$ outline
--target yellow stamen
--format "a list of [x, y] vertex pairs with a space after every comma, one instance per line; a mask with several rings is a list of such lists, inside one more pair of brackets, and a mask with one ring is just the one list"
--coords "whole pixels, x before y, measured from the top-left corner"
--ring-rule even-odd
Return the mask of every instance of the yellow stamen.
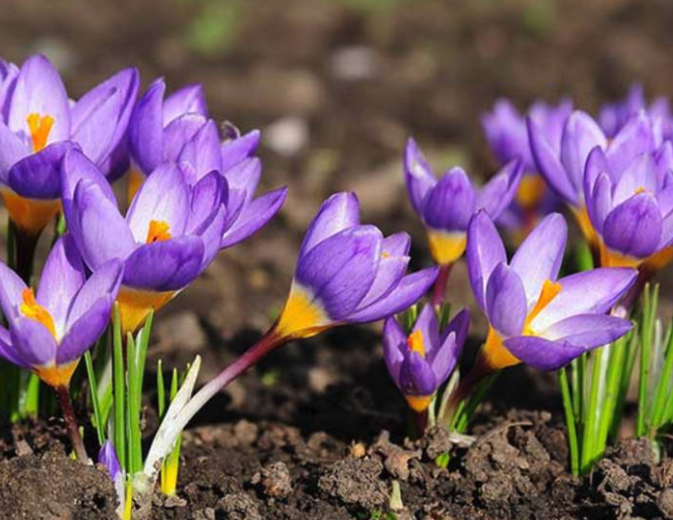
[[381, 258], [384, 259], [386, 259], [391, 258], [391, 254], [389, 252], [383, 251], [381, 254]]
[[8, 188], [4, 188], [0, 190], [11, 220], [17, 227], [31, 235], [39, 234], [42, 230], [60, 211], [61, 205], [60, 200], [41, 200], [24, 198]]
[[48, 138], [54, 122], [54, 118], [48, 115], [42, 116], [37, 113], [32, 113], [27, 116], [26, 120], [28, 124], [33, 147], [33, 152], [39, 152], [46, 146]]
[[328, 329], [334, 325], [329, 318], [324, 310], [320, 307], [318, 303], [313, 301], [308, 292], [297, 284], [293, 284], [288, 299], [276, 325], [276, 331], [280, 336], [288, 338], [305, 338], [313, 336], [324, 330]]
[[541, 176], [536, 174], [531, 174], [522, 176], [516, 195], [518, 204], [524, 209], [532, 209], [539, 205], [546, 192], [546, 186], [545, 182]]
[[432, 396], [411, 396], [407, 395], [405, 397], [409, 405], [415, 412], [420, 413], [426, 410], [431, 402]]
[[467, 237], [465, 232], [451, 232], [439, 231], [428, 229], [428, 235], [430, 251], [433, 258], [438, 265], [447, 265], [452, 263], [459, 259], [463, 254], [465, 250], [467, 241]]
[[[552, 282], [549, 280], [545, 280], [536, 304], [526, 318], [524, 328], [524, 335], [534, 335], [530, 328], [530, 324], [558, 295], [561, 291], [562, 287], [560, 283], [556, 282]], [[525, 333], [527, 328], [530, 332], [529, 334]]]
[[649, 190], [648, 190], [642, 186], [641, 186], [637, 188], [634, 193], [636, 195], [649, 192]]
[[54, 321], [49, 311], [39, 304], [35, 299], [34, 293], [32, 288], [26, 288], [22, 294], [22, 303], [20, 307], [20, 312], [27, 318], [34, 320], [41, 324], [56, 338], [56, 331]]
[[157, 292], [132, 289], [127, 287], [122, 287], [117, 296], [117, 302], [119, 305], [122, 330], [124, 335], [128, 332], [134, 332], [140, 325], [144, 323], [151, 310], [157, 311], [175, 296], [176, 291]]
[[147, 234], [146, 243], [151, 243], [169, 240], [172, 236], [169, 231], [170, 227], [168, 223], [164, 221], [151, 220], [149, 224], [148, 232]]
[[421, 330], [417, 329], [407, 338], [407, 343], [409, 350], [416, 352], [422, 357], [425, 357], [425, 354], [423, 338], [423, 334]]

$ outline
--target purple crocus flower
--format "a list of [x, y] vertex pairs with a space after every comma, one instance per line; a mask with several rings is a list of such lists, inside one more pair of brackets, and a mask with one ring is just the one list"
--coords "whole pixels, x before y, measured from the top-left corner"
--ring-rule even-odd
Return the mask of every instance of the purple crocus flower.
[[493, 223], [484, 212], [478, 212], [471, 220], [468, 233], [467, 258], [469, 279], [475, 299], [488, 318], [490, 326], [488, 336], [478, 358], [476, 373], [481, 375], [523, 362], [541, 370], [556, 370], [588, 350], [610, 343], [627, 333], [631, 328], [630, 321], [606, 314], [636, 280], [637, 270], [629, 268], [602, 268], [571, 275], [557, 280], [567, 237], [567, 228], [564, 218], [559, 214], [552, 214], [546, 217], [523, 242], [509, 263], [507, 259], [504, 246]]
[[[560, 201], [554, 193], [548, 189], [544, 180], [539, 174], [531, 152], [530, 143], [525, 118], [509, 100], [501, 99], [495, 103], [492, 112], [484, 114], [481, 120], [486, 138], [493, 152], [502, 164], [519, 157], [523, 160], [523, 173], [516, 196], [509, 206], [496, 221], [513, 232], [519, 243], [535, 227], [541, 218], [559, 207]], [[560, 150], [563, 127], [572, 110], [572, 101], [562, 100], [557, 106], [538, 101], [531, 106], [527, 115], [535, 120], [548, 141], [555, 150]]]
[[124, 510], [125, 494], [125, 488], [124, 475], [121, 469], [115, 448], [109, 440], [106, 440], [100, 448], [97, 462], [105, 468], [109, 475], [112, 481], [119, 501], [119, 505], [117, 511], [121, 518], [121, 514]]
[[643, 110], [631, 118], [610, 141], [596, 121], [584, 112], [576, 111], [568, 119], [564, 128], [560, 151], [555, 150], [545, 137], [538, 123], [532, 118], [527, 119], [532, 152], [540, 171], [550, 186], [572, 210], [583, 233], [592, 246], [597, 247], [598, 239], [588, 214], [585, 199], [585, 189], [584, 174], [588, 156], [594, 148], [599, 147], [603, 150], [610, 166], [621, 173], [639, 156], [644, 153], [654, 153], [656, 149], [656, 129], [651, 120]]
[[87, 93], [79, 101], [71, 102], [59, 74], [46, 57], [35, 54], [19, 68], [13, 65], [3, 65], [0, 69], [1, 86], [0, 92], [0, 189], [11, 218], [20, 229], [31, 235], [37, 234], [60, 209], [60, 163], [67, 149], [77, 148], [107, 173], [118, 168], [118, 162], [123, 160], [123, 140], [138, 88], [138, 73], [136, 69], [126, 69], [116, 74]]
[[57, 241], [48, 257], [42, 273], [37, 295], [12, 270], [0, 262], [0, 304], [9, 328], [0, 327], [0, 356], [21, 367], [34, 372], [46, 383], [55, 388], [66, 388], [82, 354], [98, 340], [108, 324], [112, 306], [122, 280], [122, 262], [114, 259], [99, 265], [90, 278], [86, 279], [85, 268], [72, 236], [66, 234]]
[[420, 313], [411, 332], [408, 336], [394, 316], [385, 321], [383, 333], [384, 357], [390, 376], [404, 395], [410, 407], [418, 413], [425, 411], [440, 385], [447, 381], [454, 368], [462, 350], [469, 327], [469, 314], [467, 310], [462, 311], [440, 332], [436, 314], [431, 304], [426, 304]]
[[274, 334], [287, 340], [312, 336], [323, 330], [344, 323], [358, 323], [375, 321], [406, 309], [424, 294], [437, 276], [437, 268], [429, 268], [410, 275], [405, 275], [409, 259], [410, 237], [405, 233], [398, 233], [385, 238], [376, 226], [359, 224], [359, 203], [354, 193], [340, 193], [332, 196], [324, 202], [308, 229], [301, 246], [294, 278], [287, 302], [274, 328]]
[[644, 93], [642, 85], [633, 84], [625, 98], [617, 102], [605, 104], [600, 108], [598, 122], [608, 138], [613, 138], [626, 124], [632, 117], [637, 115], [641, 110], [645, 110], [652, 120], [654, 125], [657, 129], [658, 145], [662, 144], [663, 140], [667, 140], [673, 138], [673, 116], [670, 105], [669, 100], [663, 96], [656, 99], [648, 105]]
[[[598, 146], [590, 154], [585, 168], [584, 187], [586, 205], [591, 223], [596, 233], [602, 266], [622, 266], [641, 267], [651, 274], [673, 260], [673, 212], [673, 145], [668, 141], [655, 153], [643, 152], [625, 166], [619, 161], [610, 161], [608, 155]], [[643, 129], [649, 128], [644, 124]]]
[[414, 210], [426, 226], [431, 253], [436, 263], [443, 266], [450, 265], [462, 256], [465, 250], [467, 225], [475, 210], [482, 208], [487, 211], [492, 218], [497, 218], [512, 200], [516, 193], [522, 170], [522, 162], [519, 158], [511, 161], [504, 166], [498, 174], [479, 190], [475, 189], [465, 171], [459, 167], [451, 168], [440, 180], [436, 179], [428, 163], [414, 140], [410, 138], [407, 142], [404, 161], [405, 176], [409, 198]]

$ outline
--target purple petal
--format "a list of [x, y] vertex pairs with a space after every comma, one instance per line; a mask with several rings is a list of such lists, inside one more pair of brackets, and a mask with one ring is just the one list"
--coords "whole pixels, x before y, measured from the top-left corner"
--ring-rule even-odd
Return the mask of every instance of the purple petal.
[[166, 127], [163, 132], [163, 148], [162, 161], [176, 162], [179, 158], [194, 164], [196, 160], [196, 150], [192, 148], [190, 157], [181, 157], [186, 146], [195, 136], [198, 132], [208, 121], [204, 116], [193, 113], [189, 113], [180, 116], [172, 120]]
[[431, 360], [428, 356], [428, 360], [435, 375], [438, 385], [442, 384], [446, 381], [456, 365], [459, 356], [462, 350], [462, 344], [459, 345], [456, 341], [456, 333], [450, 333], [445, 340], [439, 347], [435, 353], [435, 355]]
[[434, 394], [439, 386], [434, 373], [427, 361], [414, 351], [409, 351], [406, 355], [400, 369], [399, 381], [401, 390], [405, 395], [416, 396], [425, 396]]
[[27, 121], [29, 114], [37, 114], [41, 117], [48, 116], [53, 117], [53, 123], [46, 142], [48, 144], [68, 139], [70, 132], [70, 111], [68, 98], [65, 88], [58, 72], [44, 55], [35, 55], [28, 59], [21, 67], [12, 96], [7, 122], [8, 127], [13, 131], [21, 133], [30, 143], [30, 131]]
[[128, 225], [120, 213], [115, 203], [109, 200], [99, 185], [83, 179], [77, 186], [70, 210], [71, 220], [68, 224], [86, 263], [93, 270], [97, 270], [110, 259], [116, 258], [125, 259], [135, 247], [135, 241]]
[[66, 325], [66, 329], [71, 328], [75, 322], [79, 320], [89, 312], [99, 300], [107, 298], [114, 302], [120, 287], [123, 270], [123, 263], [117, 259], [113, 259], [94, 272], [90, 278], [83, 284], [75, 296], [68, 302], [70, 305], [68, 311]]
[[414, 139], [410, 137], [407, 141], [404, 157], [405, 180], [410, 201], [416, 213], [422, 216], [423, 201], [430, 190], [437, 182], [430, 167]]
[[546, 139], [543, 131], [539, 124], [529, 117], [527, 120], [527, 124], [532, 153], [539, 172], [545, 179], [550, 187], [563, 199], [572, 204], [577, 205], [579, 202], [578, 194], [570, 180], [566, 171], [558, 155], [552, 146]]
[[384, 238], [382, 245], [383, 252], [391, 256], [406, 256], [409, 254], [411, 243], [411, 238], [409, 234], [405, 232], [399, 232]]
[[400, 386], [399, 377], [402, 363], [404, 360], [403, 350], [407, 348], [406, 346], [407, 338], [402, 328], [393, 316], [385, 321], [383, 331], [383, 348], [384, 358], [388, 371], [396, 385]]
[[438, 267], [432, 267], [417, 272], [404, 277], [396, 287], [386, 296], [366, 307], [361, 308], [347, 318], [349, 323], [362, 323], [374, 321], [387, 317], [400, 312], [408, 308], [422, 297], [429, 289], [436, 279], [438, 272]]
[[179, 160], [187, 160], [194, 167], [197, 180], [212, 171], [222, 171], [221, 163], [220, 140], [216, 124], [213, 120], [208, 120], [187, 144], [180, 155]]
[[496, 220], [500, 215], [511, 203], [517, 192], [523, 169], [523, 162], [519, 159], [514, 159], [505, 165], [496, 176], [483, 186], [478, 195], [476, 201], [476, 207], [484, 209], [493, 220]]
[[662, 235], [662, 218], [655, 198], [646, 192], [636, 195], [614, 208], [606, 218], [603, 228], [603, 239], [607, 247], [622, 254], [644, 259], [657, 251]]
[[21, 353], [17, 351], [15, 347], [12, 343], [10, 332], [4, 327], [0, 326], [0, 357], [20, 367], [28, 370], [32, 367], [21, 357]]
[[485, 212], [480, 211], [472, 217], [469, 225], [466, 252], [468, 272], [471, 287], [475, 298], [480, 307], [485, 311], [485, 301], [486, 283], [497, 264], [507, 261], [504, 245], [498, 234], [494, 224]]
[[613, 200], [613, 205], [618, 205], [643, 190], [652, 193], [656, 193], [658, 186], [658, 171], [653, 157], [649, 154], [642, 154], [633, 160], [623, 173], [614, 187]]
[[486, 307], [487, 315], [492, 326], [504, 337], [513, 336], [522, 332], [527, 313], [527, 304], [524, 286], [518, 274], [504, 263], [500, 263], [496, 266], [488, 280], [486, 291]]
[[11, 342], [21, 359], [28, 365], [33, 367], [46, 365], [54, 361], [57, 350], [57, 345], [56, 341], [48, 329], [36, 320], [21, 317], [13, 321], [10, 332], [11, 338]]
[[484, 114], [481, 119], [481, 124], [490, 147], [502, 163], [508, 162], [516, 157], [522, 158], [528, 171], [533, 169], [525, 120], [517, 109], [509, 100], [499, 99], [495, 104], [491, 113]]
[[243, 160], [252, 157], [256, 151], [259, 144], [261, 135], [259, 130], [253, 130], [238, 138], [233, 139], [225, 143], [221, 146], [221, 153], [222, 171], [226, 175], [227, 171]]
[[456, 166], [447, 172], [428, 193], [424, 201], [422, 213], [425, 223], [430, 227], [437, 230], [454, 231], [464, 231], [467, 227], [469, 220], [475, 210], [475, 193], [465, 171]]
[[433, 304], [426, 303], [419, 314], [412, 331], [420, 330], [423, 337], [423, 341], [426, 357], [428, 357], [436, 352], [440, 345], [439, 326]]
[[224, 232], [220, 245], [221, 249], [228, 248], [244, 240], [256, 232], [268, 222], [278, 211], [285, 201], [287, 194], [287, 188], [279, 188], [255, 199], [245, 207], [243, 209], [229, 229]]
[[583, 193], [583, 176], [587, 158], [592, 149], [598, 146], [603, 148], [607, 147], [607, 141], [602, 131], [596, 122], [588, 114], [576, 110], [568, 119], [565, 126], [561, 146], [561, 161], [564, 167], [575, 196], [573, 200], [577, 200], [577, 196]]
[[145, 94], [137, 103], [132, 114], [128, 129], [130, 152], [134, 160], [145, 174], [152, 172], [161, 161], [163, 154], [163, 119], [162, 110], [165, 85], [163, 79], [158, 79], [152, 83]]
[[301, 285], [310, 289], [315, 299], [320, 301], [323, 307], [334, 321], [342, 320], [356, 309], [373, 284], [381, 255], [382, 235], [376, 227], [363, 225], [345, 230], [321, 242], [299, 259], [295, 277]]
[[262, 162], [257, 157], [243, 160], [224, 174], [229, 187], [229, 194], [227, 203], [229, 219], [230, 223], [234, 221], [242, 210], [252, 199], [261, 175]]
[[359, 202], [355, 194], [350, 192], [341, 192], [333, 195], [323, 202], [319, 211], [310, 224], [300, 247], [299, 258], [309, 253], [311, 249], [324, 240], [343, 230], [359, 225]]
[[537, 300], [545, 280], [555, 281], [560, 269], [564, 254], [567, 237], [567, 226], [564, 217], [556, 212], [545, 218], [530, 234], [519, 247], [510, 264], [512, 268], [518, 275], [524, 286], [529, 310]]
[[117, 456], [114, 447], [110, 441], [106, 440], [100, 450], [98, 456], [97, 463], [105, 466], [113, 482], [122, 477], [121, 471]]
[[517, 336], [505, 340], [504, 343], [507, 349], [517, 358], [523, 362], [539, 370], [546, 371], [551, 371], [556, 370], [566, 365], [586, 351], [586, 349], [569, 344], [562, 341], [551, 341], [541, 338], [533, 336]]
[[587, 208], [591, 224], [595, 231], [602, 236], [605, 220], [613, 207], [612, 192], [612, 183], [608, 173], [603, 172], [597, 179], [593, 187], [593, 191], [586, 197], [587, 201]]
[[577, 314], [603, 314], [610, 310], [614, 305], [625, 293], [635, 281], [637, 276], [637, 270], [629, 268], [600, 268], [567, 276], [559, 280], [562, 287], [560, 292], [538, 315], [530, 325], [535, 330], [544, 330], [554, 323]]
[[375, 278], [368, 291], [357, 307], [363, 308], [385, 297], [393, 291], [405, 274], [409, 261], [409, 256], [382, 256], [377, 269]]
[[204, 253], [204, 243], [200, 237], [192, 236], [185, 236], [139, 246], [125, 261], [123, 284], [132, 288], [147, 289], [158, 291], [169, 291], [182, 289], [190, 283], [200, 274]]
[[75, 145], [68, 141], [62, 141], [48, 146], [39, 152], [25, 157], [12, 166], [8, 173], [8, 185], [17, 193], [25, 198], [46, 199], [55, 199], [61, 196], [61, 184], [60, 180], [62, 159], [67, 152], [74, 149]]
[[625, 126], [619, 131], [611, 142], [607, 150], [607, 159], [612, 168], [617, 171], [622, 171], [639, 155], [654, 151], [654, 137], [652, 131], [652, 126], [649, 118], [642, 109], [636, 116], [631, 118]]
[[223, 176], [218, 172], [214, 171], [203, 177], [192, 189], [189, 220], [186, 231], [190, 233], [195, 232], [199, 233], [197, 230], [205, 224], [207, 219], [213, 216], [213, 212], [217, 210], [223, 203], [226, 199], [227, 191], [227, 183]]
[[102, 336], [109, 322], [113, 304], [115, 299], [110, 296], [103, 296], [94, 302], [80, 318], [70, 325], [67, 331], [61, 341], [56, 354], [56, 363], [59, 365], [67, 364], [78, 359]]
[[221, 238], [226, 228], [226, 208], [222, 204], [204, 222], [205, 226], [201, 229], [196, 230], [198, 234], [204, 242], [204, 252], [201, 269], [204, 270], [215, 257], [220, 249]]
[[540, 336], [553, 341], [561, 339], [564, 343], [585, 349], [595, 348], [612, 342], [626, 334], [632, 327], [631, 321], [612, 316], [592, 314], [580, 314], [565, 319], [555, 323], [545, 330], [537, 332]]
[[57, 241], [50, 253], [43, 268], [36, 299], [38, 303], [47, 309], [53, 318], [59, 332], [63, 332], [69, 307], [73, 299], [86, 280], [83, 262], [74, 240], [70, 234], [66, 234]]
[[0, 305], [2, 308], [2, 313], [8, 320], [12, 320], [17, 315], [19, 306], [21, 305], [23, 298], [23, 293], [27, 288], [26, 284], [22, 281], [20, 277], [4, 263], [0, 262]]
[[7, 185], [9, 171], [13, 165], [30, 153], [30, 151], [23, 141], [10, 130], [5, 124], [0, 121], [0, 182]]
[[180, 169], [176, 164], [164, 163], [151, 173], [141, 186], [133, 200], [127, 214], [126, 219], [136, 241], [140, 243], [146, 242], [151, 220], [166, 222], [169, 226], [169, 232], [173, 237], [181, 236], [185, 230], [190, 209], [190, 193], [189, 188]]
[[207, 117], [208, 113], [202, 84], [192, 84], [184, 87], [176, 91], [167, 97], [163, 104], [163, 125], [165, 126], [178, 117], [183, 114], [190, 113], [195, 113]]

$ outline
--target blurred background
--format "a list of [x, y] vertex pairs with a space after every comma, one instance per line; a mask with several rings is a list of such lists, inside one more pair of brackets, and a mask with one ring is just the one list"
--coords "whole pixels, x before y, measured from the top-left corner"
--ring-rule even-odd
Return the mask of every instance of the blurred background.
[[[405, 229], [413, 234], [415, 267], [430, 264], [424, 234], [408, 203], [404, 188], [401, 158], [406, 137], [415, 136], [439, 172], [458, 163], [483, 180], [497, 167], [485, 144], [478, 118], [500, 97], [511, 97], [522, 110], [537, 98], [553, 101], [569, 95], [577, 107], [594, 112], [602, 102], [624, 96], [631, 82], [642, 82], [649, 97], [673, 92], [673, 3], [665, 0], [601, 0], [574, 2], [559, 0], [481, 0], [459, 1], [401, 0], [119, 0], [104, 2], [85, 0], [0, 0], [0, 56], [21, 63], [30, 53], [45, 52], [63, 73], [70, 93], [75, 98], [117, 70], [134, 65], [140, 68], [144, 88], [157, 76], [166, 76], [170, 91], [192, 81], [203, 83], [213, 118], [234, 122], [241, 130], [262, 129], [263, 190], [288, 184], [290, 196], [280, 214], [258, 235], [221, 255], [205, 276], [162, 311], [159, 350], [181, 341], [196, 351], [204, 346], [203, 328], [216, 337], [229, 338], [242, 329], [260, 330], [268, 326], [287, 292], [301, 235], [323, 198], [337, 190], [355, 190], [362, 201], [364, 217], [390, 232]], [[469, 291], [462, 265], [451, 281], [451, 301], [469, 302]]]

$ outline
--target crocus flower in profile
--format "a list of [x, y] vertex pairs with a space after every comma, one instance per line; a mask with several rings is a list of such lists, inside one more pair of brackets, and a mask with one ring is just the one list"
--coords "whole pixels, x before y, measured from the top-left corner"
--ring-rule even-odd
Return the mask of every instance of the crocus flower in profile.
[[132, 163], [129, 186], [129, 201], [134, 196], [141, 183], [161, 163], [167, 161], [188, 162], [194, 176], [198, 177], [215, 170], [226, 176], [227, 171], [245, 159], [253, 157], [259, 143], [260, 135], [259, 131], [253, 131], [241, 137], [235, 128], [230, 126], [225, 127], [226, 135], [223, 144], [216, 123], [209, 116], [202, 86], [197, 84], [189, 85], [165, 97], [166, 84], [161, 78], [154, 81], [137, 104], [129, 125], [129, 140]]
[[[260, 211], [254, 214], [238, 210], [234, 216], [227, 180], [216, 171], [206, 174], [192, 185], [187, 182], [188, 176], [183, 164], [163, 163], [156, 168], [137, 192], [125, 217], [121, 215], [109, 184], [97, 168], [77, 150], [68, 153], [64, 159], [62, 171], [63, 203], [66, 220], [88, 266], [93, 270], [114, 257], [122, 260], [125, 266], [123, 284], [118, 297], [122, 326], [125, 332], [135, 330], [145, 319], [151, 310], [158, 310], [195, 279], [210, 263], [220, 249], [248, 236], [268, 220], [268, 212]], [[286, 192], [281, 189], [276, 196], [283, 200]]]
[[0, 190], [12, 220], [21, 231], [30, 235], [38, 234], [60, 208], [60, 163], [66, 151], [76, 147], [106, 172], [115, 169], [118, 162], [123, 160], [123, 140], [138, 88], [138, 72], [134, 69], [123, 70], [91, 90], [76, 102], [70, 102], [59, 74], [46, 57], [35, 54], [19, 68], [12, 65], [4, 65], [0, 76], [4, 76], [0, 94]]
[[642, 85], [634, 83], [624, 99], [613, 103], [606, 103], [600, 108], [598, 122], [608, 138], [613, 138], [626, 124], [629, 120], [643, 110], [647, 112], [657, 130], [658, 144], [673, 137], [673, 117], [669, 100], [663, 96], [657, 98], [648, 105]]
[[125, 507], [125, 488], [124, 475], [121, 469], [115, 448], [109, 440], [106, 440], [101, 447], [98, 454], [98, 458], [97, 462], [105, 468], [109, 475], [112, 481], [119, 501], [119, 505], [117, 509], [118, 516], [121, 518]]
[[425, 304], [408, 336], [395, 317], [386, 318], [383, 331], [384, 357], [388, 371], [396, 385], [404, 395], [410, 407], [418, 413], [425, 411], [438, 388], [447, 381], [454, 368], [462, 350], [469, 327], [469, 314], [467, 310], [460, 311], [441, 333], [433, 305]]
[[191, 369], [186, 379], [191, 385], [187, 390], [179, 392], [169, 408], [158, 431], [145, 463], [146, 473], [152, 475], [157, 462], [161, 460], [170, 452], [182, 430], [195, 414], [221, 389], [274, 349], [292, 340], [311, 337], [323, 331], [340, 325], [376, 321], [400, 312], [409, 307], [425, 294], [436, 278], [438, 268], [432, 267], [410, 274], [406, 274], [409, 259], [410, 237], [404, 232], [385, 237], [374, 225], [360, 225], [360, 208], [356, 196], [351, 193], [338, 193], [326, 200], [309, 226], [300, 248], [298, 260], [289, 295], [279, 317], [267, 332], [248, 350], [189, 399], [196, 376]]
[[538, 122], [531, 118], [527, 119], [532, 152], [539, 170], [553, 190], [560, 196], [573, 212], [584, 235], [593, 247], [597, 246], [597, 237], [588, 214], [585, 199], [585, 189], [584, 174], [589, 153], [596, 147], [600, 147], [605, 153], [608, 163], [620, 173], [642, 154], [655, 152], [657, 142], [655, 128], [647, 114], [643, 110], [627, 121], [610, 142], [596, 121], [584, 112], [576, 111], [566, 120], [560, 150], [556, 150], [547, 139]]
[[504, 246], [493, 223], [484, 212], [479, 212], [471, 219], [468, 235], [467, 258], [469, 279], [475, 299], [488, 318], [490, 327], [486, 341], [480, 352], [473, 378], [523, 362], [541, 370], [556, 370], [588, 350], [610, 343], [627, 333], [631, 328], [630, 321], [606, 314], [636, 280], [637, 270], [630, 268], [602, 268], [571, 275], [557, 280], [566, 242], [567, 228], [564, 218], [559, 214], [548, 215], [528, 236], [508, 264]]
[[431, 253], [436, 263], [443, 266], [450, 265], [460, 258], [465, 251], [467, 226], [470, 218], [476, 209], [483, 208], [492, 218], [496, 219], [510, 203], [516, 194], [522, 170], [522, 161], [518, 158], [506, 164], [498, 174], [479, 190], [475, 189], [465, 171], [458, 167], [451, 168], [440, 180], [436, 179], [428, 163], [414, 140], [410, 138], [407, 143], [404, 160], [405, 176], [408, 194], [413, 208], [426, 226]]
[[122, 278], [122, 263], [114, 259], [99, 265], [91, 277], [87, 279], [85, 268], [72, 236], [64, 235], [56, 243], [46, 261], [36, 295], [6, 264], [0, 262], [0, 305], [8, 324], [8, 329], [0, 328], [0, 356], [21, 367], [34, 372], [47, 384], [55, 388], [67, 387], [82, 354], [98, 340], [108, 324], [112, 307]]
[[586, 165], [584, 183], [586, 205], [591, 223], [596, 233], [602, 266], [624, 266], [639, 267], [651, 274], [673, 260], [673, 184], [673, 146], [667, 141], [656, 154], [642, 153], [630, 162], [625, 168], [618, 162], [612, 161], [600, 147], [596, 147], [590, 154]]
[[[483, 115], [481, 121], [485, 135], [491, 149], [502, 164], [519, 157], [523, 162], [523, 174], [515, 197], [510, 205], [496, 221], [513, 232], [520, 242], [539, 221], [542, 217], [558, 208], [560, 202], [554, 193], [546, 187], [546, 183], [537, 171], [537, 167], [531, 153], [530, 143], [525, 118], [509, 100], [501, 99], [495, 103], [492, 111]], [[528, 116], [535, 120], [546, 139], [558, 154], [560, 150], [562, 133], [565, 122], [572, 111], [572, 103], [568, 100], [562, 100], [559, 104], [553, 105], [542, 102], [536, 102], [529, 109]]]

